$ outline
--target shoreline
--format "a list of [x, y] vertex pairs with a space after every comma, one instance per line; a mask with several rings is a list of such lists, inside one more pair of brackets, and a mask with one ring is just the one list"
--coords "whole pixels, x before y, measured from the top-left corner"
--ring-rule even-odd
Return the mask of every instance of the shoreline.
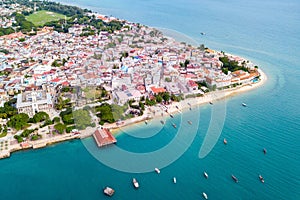
[[[122, 121], [121, 123], [104, 124], [103, 127], [111, 130], [114, 135], [118, 134], [120, 129], [123, 127], [125, 127], [148, 120], [154, 119], [163, 119], [167, 116], [183, 111], [183, 112], [192, 107], [198, 106], [207, 103], [212, 102], [223, 99], [227, 97], [242, 93], [259, 87], [267, 81], [267, 76], [261, 69], [257, 69], [260, 75], [259, 81], [255, 83], [250, 83], [242, 85], [232, 88], [205, 93], [204, 96], [185, 99], [179, 102], [173, 102], [168, 105], [163, 105], [159, 104], [150, 107], [146, 107], [143, 115]], [[84, 138], [92, 136], [94, 132], [97, 128], [88, 127], [84, 130], [80, 131], [80, 134], [65, 133], [62, 135], [57, 135], [53, 137], [47, 137], [40, 140], [34, 141], [26, 141], [21, 143], [17, 143], [13, 142], [4, 148], [6, 149], [0, 151], [0, 159], [10, 157], [11, 153], [25, 149], [34, 149], [41, 148], [49, 146], [53, 144], [71, 140]], [[179, 40], [173, 37], [166, 34], [165, 37], [171, 38], [177, 41]], [[74, 6], [80, 7], [76, 5]], [[94, 14], [98, 14], [97, 12]]]
[[[128, 127], [132, 125], [156, 118], [157, 119], [162, 119], [173, 114], [187, 111], [191, 107], [199, 106], [207, 103], [223, 99], [227, 97], [233, 96], [241, 93], [261, 87], [267, 80], [267, 75], [259, 68], [260, 78], [258, 82], [239, 86], [234, 88], [206, 93], [203, 97], [199, 97], [186, 99], [180, 102], [173, 102], [169, 105], [165, 106], [168, 112], [162, 109], [161, 105], [151, 106], [153, 107], [147, 107], [143, 116], [133, 118], [122, 121], [122, 124], [117, 125], [116, 123], [110, 124], [104, 124], [103, 127], [111, 130], [111, 131], [114, 136], [119, 135], [119, 130], [124, 127]], [[6, 158], [10, 157], [11, 153], [18, 151], [30, 149], [34, 149], [43, 148], [58, 143], [72, 140], [77, 139], [81, 139], [91, 137], [96, 129], [97, 128], [88, 127], [87, 129], [80, 131], [80, 134], [74, 134], [70, 133], [68, 134], [58, 135], [52, 138], [48, 138], [43, 140], [31, 141], [27, 146], [23, 146], [19, 143], [11, 145], [8, 150], [4, 150], [0, 152], [0, 159]]]
[[268, 79], [266, 74], [260, 69], [258, 69], [260, 74], [260, 78], [258, 82], [239, 86], [223, 90], [206, 93], [203, 97], [189, 98], [179, 102], [173, 102], [169, 105], [166, 105], [168, 112], [163, 111], [160, 105], [157, 105], [146, 108], [144, 115], [134, 118], [129, 119], [122, 121], [122, 124], [118, 125], [116, 123], [103, 125], [103, 127], [111, 130], [113, 135], [119, 134], [119, 130], [124, 127], [127, 127], [134, 124], [140, 123], [144, 121], [153, 119], [154, 118], [158, 119], [162, 119], [171, 114], [175, 114], [180, 112], [184, 112], [191, 107], [199, 106], [207, 103], [219, 100], [223, 100], [224, 98], [237, 95], [241, 93], [261, 87]]

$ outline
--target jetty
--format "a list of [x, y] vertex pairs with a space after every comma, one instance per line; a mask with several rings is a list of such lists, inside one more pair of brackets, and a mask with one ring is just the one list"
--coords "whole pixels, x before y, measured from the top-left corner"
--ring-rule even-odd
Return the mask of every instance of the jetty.
[[115, 138], [108, 129], [103, 128], [99, 128], [94, 132], [93, 136], [98, 146], [98, 147], [102, 147], [107, 145], [116, 143], [118, 141]]

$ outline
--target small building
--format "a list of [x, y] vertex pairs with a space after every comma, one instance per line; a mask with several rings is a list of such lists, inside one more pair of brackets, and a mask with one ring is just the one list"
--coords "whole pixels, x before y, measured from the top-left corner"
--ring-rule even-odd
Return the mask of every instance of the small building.
[[96, 142], [98, 147], [102, 147], [107, 145], [116, 143], [118, 141], [115, 138], [108, 129], [100, 128], [99, 128], [94, 132], [93, 136]]
[[150, 93], [153, 95], [161, 93], [166, 92], [166, 89], [162, 87], [157, 87], [153, 86], [151, 87], [150, 88]]

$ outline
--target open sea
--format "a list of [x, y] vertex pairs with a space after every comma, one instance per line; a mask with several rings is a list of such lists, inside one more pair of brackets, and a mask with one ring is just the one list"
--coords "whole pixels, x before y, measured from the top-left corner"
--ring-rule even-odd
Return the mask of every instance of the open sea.
[[[53, 145], [44, 149], [23, 151], [13, 153], [10, 158], [0, 160], [0, 200], [47, 200], [70, 199], [75, 200], [90, 199], [110, 199], [102, 193], [102, 187], [111, 186], [117, 191], [111, 199], [203, 199], [201, 192], [205, 192], [210, 200], [234, 200], [239, 199], [248, 200], [300, 200], [300, 194], [300, 40], [300, 2], [296, 0], [264, 0], [172, 0], [79, 0], [64, 2], [87, 8], [97, 12], [164, 29], [178, 37], [184, 34], [184, 38], [197, 44], [204, 44], [210, 48], [245, 57], [255, 62], [268, 75], [268, 81], [260, 88], [215, 102], [213, 106], [208, 104], [188, 110], [172, 118], [168, 117], [164, 126], [157, 120], [149, 121], [148, 125], [141, 123], [124, 129], [117, 135], [118, 145], [98, 150], [92, 138], [71, 141]], [[133, 176], [140, 182], [140, 188], [136, 191], [131, 184]], [[258, 173], [266, 179], [264, 185], [259, 181]], [[233, 173], [240, 181], [236, 184], [231, 177]], [[154, 167], [160, 168], [161, 174], [154, 173]], [[206, 180], [203, 175], [204, 170], [210, 177]], [[177, 129], [172, 128], [171, 123], [177, 123]], [[265, 156], [262, 151], [263, 147], [268, 150]], [[173, 177], [177, 178], [177, 184], [172, 183]], [[248, 107], [241, 107], [242, 102], [247, 103]], [[227, 145], [222, 144], [225, 137], [228, 141]], [[193, 121], [192, 125], [186, 123], [187, 119]]]

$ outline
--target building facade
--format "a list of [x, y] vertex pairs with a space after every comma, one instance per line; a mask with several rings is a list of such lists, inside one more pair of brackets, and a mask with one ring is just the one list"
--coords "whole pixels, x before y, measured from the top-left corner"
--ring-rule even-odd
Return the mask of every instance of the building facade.
[[53, 110], [53, 104], [52, 97], [50, 94], [43, 90], [40, 90], [36, 91], [27, 91], [23, 93], [19, 94], [18, 93], [16, 107], [18, 111], [18, 113], [26, 113], [31, 117], [38, 112], [42, 111], [47, 112], [49, 112]]

